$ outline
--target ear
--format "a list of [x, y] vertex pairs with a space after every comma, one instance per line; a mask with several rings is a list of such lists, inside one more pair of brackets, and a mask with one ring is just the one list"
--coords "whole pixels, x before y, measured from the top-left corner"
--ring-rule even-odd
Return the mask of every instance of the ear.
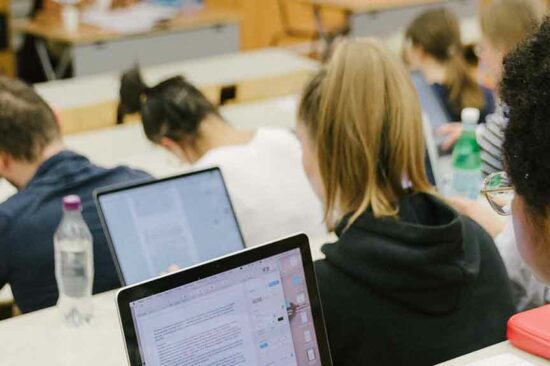
[[63, 124], [61, 118], [60, 111], [54, 107], [52, 106], [51, 108], [56, 122], [58, 126], [60, 131], [63, 131]]
[[176, 148], [179, 147], [178, 143], [175, 141], [167, 137], [162, 137], [159, 142], [159, 145], [171, 152]]
[[12, 164], [12, 159], [10, 155], [4, 152], [0, 151], [0, 174], [1, 176], [3, 171], [4, 172], [8, 170]]
[[160, 147], [161, 146], [179, 159], [185, 162], [188, 162], [188, 160], [184, 150], [180, 145], [179, 143], [174, 140], [167, 137], [162, 137], [159, 142]]

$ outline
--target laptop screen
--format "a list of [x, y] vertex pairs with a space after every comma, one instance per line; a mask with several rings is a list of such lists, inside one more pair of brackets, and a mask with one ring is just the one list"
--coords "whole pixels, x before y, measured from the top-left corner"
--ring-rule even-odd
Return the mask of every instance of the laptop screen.
[[181, 268], [243, 249], [244, 245], [238, 224], [219, 169], [208, 170], [104, 193], [98, 195], [98, 200], [120, 272], [126, 284], [133, 284], [155, 277], [168, 270], [170, 266], [176, 265]]
[[321, 365], [318, 343], [300, 248], [296, 248], [165, 291], [129, 303], [142, 363], [149, 366], [164, 365], [279, 365], [283, 366], [302, 365]]

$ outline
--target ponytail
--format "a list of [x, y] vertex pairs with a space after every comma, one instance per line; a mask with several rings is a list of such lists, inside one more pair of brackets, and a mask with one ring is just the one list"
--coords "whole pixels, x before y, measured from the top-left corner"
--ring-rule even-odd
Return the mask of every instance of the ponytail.
[[118, 124], [122, 123], [126, 114], [129, 114], [141, 112], [141, 99], [148, 87], [143, 80], [138, 65], [122, 74], [119, 96], [119, 103], [117, 115], [117, 122]]
[[153, 87], [147, 87], [137, 66], [121, 75], [120, 100], [117, 119], [121, 122], [127, 113], [140, 113], [145, 134], [149, 140], [158, 143], [162, 137], [167, 137], [177, 141], [187, 137], [196, 135], [201, 122], [210, 115], [220, 116], [217, 109], [197, 88], [180, 76], [170, 78]]
[[484, 108], [485, 103], [485, 99], [483, 91], [481, 87], [471, 75], [463, 55], [463, 51], [451, 50], [451, 54], [447, 62], [446, 83], [449, 89], [449, 97], [450, 105], [458, 115], [462, 109], [468, 107], [472, 107], [481, 110]]
[[449, 104], [458, 115], [464, 107], [472, 107], [483, 109], [485, 102], [483, 91], [470, 73], [467, 66], [461, 39], [459, 23], [454, 13], [444, 8], [440, 8], [426, 11], [418, 16], [409, 26], [406, 31], [406, 39], [410, 41], [413, 46], [422, 48], [428, 54], [441, 63], [447, 65], [445, 85], [450, 89]]

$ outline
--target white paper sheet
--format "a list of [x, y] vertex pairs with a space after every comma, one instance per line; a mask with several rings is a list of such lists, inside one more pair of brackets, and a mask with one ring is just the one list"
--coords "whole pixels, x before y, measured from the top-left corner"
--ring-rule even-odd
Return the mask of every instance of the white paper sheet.
[[471, 363], [470, 363], [465, 366], [497, 366], [495, 365], [502, 366], [534, 366], [533, 364], [520, 358], [520, 357], [514, 355], [510, 353], [507, 353], [488, 358]]
[[160, 21], [172, 18], [178, 13], [176, 8], [156, 5], [143, 2], [130, 7], [113, 10], [105, 12], [95, 9], [86, 10], [82, 15], [82, 22], [88, 24], [96, 26], [100, 28], [114, 31], [126, 34], [139, 33], [150, 31]]

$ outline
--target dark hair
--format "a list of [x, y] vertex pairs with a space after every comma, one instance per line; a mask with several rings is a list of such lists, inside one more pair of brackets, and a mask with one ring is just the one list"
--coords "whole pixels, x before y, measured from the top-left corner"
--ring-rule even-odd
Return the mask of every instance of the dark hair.
[[124, 73], [121, 79], [119, 112], [118, 117], [120, 121], [126, 113], [141, 113], [143, 127], [147, 138], [157, 144], [162, 137], [168, 137], [178, 142], [185, 137], [196, 135], [201, 122], [210, 115], [220, 116], [217, 108], [194, 86], [182, 77], [178, 76], [168, 79], [151, 88], [144, 83], [139, 69], [136, 67]]
[[547, 18], [534, 36], [512, 52], [505, 58], [503, 79], [501, 83], [501, 93], [503, 100], [509, 108], [509, 123], [505, 132], [505, 140], [503, 146], [507, 170], [517, 193], [524, 198], [529, 208], [544, 216], [550, 208], [550, 29], [550, 19]]
[[46, 147], [52, 142], [61, 137], [60, 129], [54, 113], [47, 103], [29, 86], [20, 81], [0, 76], [0, 150], [18, 160], [30, 162], [35, 161]]
[[475, 107], [481, 110], [486, 102], [482, 89], [471, 75], [465, 57], [465, 51], [461, 39], [459, 23], [456, 17], [451, 11], [444, 8], [440, 8], [426, 11], [413, 20], [407, 29], [405, 37], [411, 41], [413, 46], [422, 48], [425, 52], [447, 66], [446, 84], [450, 90], [450, 104], [458, 115], [464, 107]]

